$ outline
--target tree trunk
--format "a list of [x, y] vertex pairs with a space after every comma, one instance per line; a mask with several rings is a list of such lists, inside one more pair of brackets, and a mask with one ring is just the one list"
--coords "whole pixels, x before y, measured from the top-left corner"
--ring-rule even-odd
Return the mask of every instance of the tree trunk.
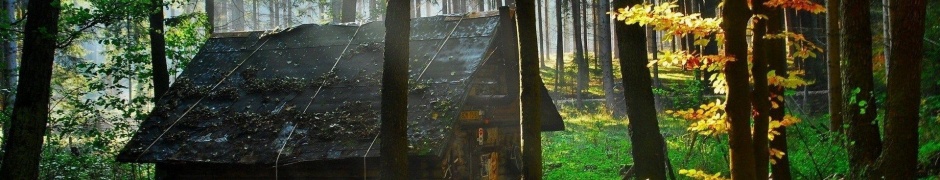
[[410, 18], [411, 0], [389, 0], [385, 25], [386, 31], [385, 40], [385, 61], [383, 65], [383, 77], [381, 94], [382, 98], [381, 105], [381, 122], [380, 132], [382, 139], [380, 145], [382, 177], [388, 179], [403, 180], [408, 178], [408, 141], [407, 137], [408, 73], [410, 46]]
[[[767, 32], [767, 19], [763, 19], [757, 18], [753, 26], [752, 49], [752, 63], [751, 73], [753, 76], [752, 107], [753, 105], [754, 131], [752, 136], [753, 140], [756, 179], [767, 179], [769, 172], [769, 157], [770, 157], [768, 144], [769, 114], [771, 107], [767, 75], [769, 71], [768, 67], [766, 43], [764, 36]], [[753, 0], [753, 4], [761, 4], [753, 7], [754, 14], [766, 14], [768, 7], [763, 5], [766, 0]]]
[[535, 4], [534, 0], [521, 0], [516, 2], [517, 12], [517, 32], [520, 51], [519, 55], [520, 72], [522, 83], [521, 99], [522, 111], [522, 155], [524, 167], [523, 172], [524, 179], [531, 179], [538, 180], [542, 179], [542, 163], [540, 103], [541, 104], [540, 88], [542, 84], [538, 62], [539, 54], [536, 30]]
[[557, 93], [559, 93], [561, 89], [559, 88], [565, 85], [564, 76], [564, 34], [563, 32], [564, 28], [563, 3], [564, 0], [556, 0], [555, 3], [556, 27], [557, 30], [556, 35], [556, 56], [555, 60], [556, 64], [556, 80], [554, 90]]
[[210, 35], [215, 32], [215, 13], [215, 5], [214, 0], [205, 0], [205, 2], [204, 6], [209, 26], [207, 31]]
[[[775, 159], [776, 163], [771, 165], [772, 175], [774, 180], [788, 180], [792, 179], [790, 168], [789, 153], [787, 145], [787, 127], [779, 127], [776, 131], [781, 134], [776, 135], [774, 139], [770, 141], [770, 148], [786, 153], [782, 158]], [[786, 39], [775, 38], [766, 40], [767, 45], [767, 57], [770, 68], [774, 71], [776, 76], [788, 77], [787, 70]], [[785, 116], [786, 107], [785, 100], [785, 87], [780, 84], [776, 84], [769, 88], [770, 93], [769, 95], [772, 102], [777, 104], [778, 108], [771, 108], [769, 114], [771, 119], [775, 121], [782, 121]], [[767, 34], [779, 34], [785, 32], [785, 16], [783, 8], [770, 8], [767, 15], [768, 19]]]
[[293, 24], [293, 17], [294, 19], [293, 12], [293, 7], [294, 7], [291, 0], [284, 0], [284, 4], [283, 9], [285, 12], [286, 16], [283, 17], [285, 18], [284, 23], [285, 27], [291, 27]]
[[[271, 28], [277, 28], [281, 26], [280, 19], [280, 0], [271, 0], [269, 6], [270, 12], [269, 10], [270, 18]], [[334, 20], [338, 17], [334, 14]], [[334, 13], [337, 13], [335, 10]]]
[[244, 31], [246, 28], [246, 24], [244, 0], [233, 0], [233, 7], [234, 11], [231, 11], [232, 22], [233, 26], [233, 30], [238, 31]]
[[356, 15], [357, 15], [356, 11], [356, 6], [357, 0], [343, 0], [342, 5], [342, 13], [341, 22], [352, 22], [356, 21]]
[[544, 20], [541, 7], [543, 7], [542, 2], [543, 1], [536, 1], [537, 5], [536, 7], [535, 5], [537, 12], [538, 32], [538, 38], [536, 44], [538, 45], [539, 53], [539, 61], [540, 67], [547, 67], [545, 63], [545, 59], [548, 57], [542, 55], [542, 51], [543, 53], [547, 47], [546, 45], [543, 45], [543, 42], [546, 42], [548, 38], [547, 37], [545, 33], [547, 31], [543, 25]]
[[841, 55], [841, 26], [839, 8], [841, 0], [827, 0], [827, 23], [828, 29], [827, 48], [828, 70], [829, 82], [828, 80], [829, 99], [830, 127], [830, 131], [835, 132], [842, 132], [843, 121], [841, 112], [842, 108], [842, 104], [841, 69], [841, 64], [842, 60]]
[[844, 94], [843, 119], [849, 121], [849, 127], [847, 133], [850, 143], [848, 148], [850, 169], [848, 179], [867, 179], [871, 177], [879, 177], [874, 170], [875, 161], [881, 151], [881, 141], [879, 135], [879, 130], [875, 117], [877, 113], [873, 93], [872, 56], [872, 33], [870, 27], [869, 1], [848, 1], [843, 1], [842, 17], [843, 27], [843, 56], [846, 60], [844, 69], [843, 90]]
[[729, 133], [729, 140], [731, 160], [731, 175], [732, 179], [756, 179], [754, 148], [752, 143], [750, 121], [751, 110], [749, 93], [748, 50], [746, 32], [747, 24], [751, 15], [746, 0], [725, 0], [722, 13], [725, 18], [721, 25], [725, 32], [725, 55], [735, 59], [727, 62], [724, 68], [728, 90], [725, 110], [727, 115], [730, 126]]
[[[652, 57], [654, 60], [658, 59], [659, 44], [660, 40], [657, 35], [657, 31], [651, 27], [645, 27], [645, 39], [647, 39], [647, 52], [651, 52]], [[653, 78], [652, 81], [654, 88], [662, 88], [662, 85], [660, 81], [659, 72], [659, 68], [658, 63], [652, 64], [652, 74]], [[664, 104], [662, 97], [654, 94], [655, 109], [659, 112], [664, 109]]]
[[258, 13], [259, 13], [258, 8], [258, 0], [253, 0], [252, 3], [252, 30], [261, 30], [260, 25]]
[[[590, 22], [587, 17], [590, 15], [587, 11], [589, 5], [586, 0], [575, 0], [580, 2], [580, 10], [579, 8], [581, 21], [582, 26], [578, 26], [581, 28], [581, 44], [583, 48], [583, 55], [585, 63], [585, 70], [584, 77], [581, 77], [581, 75], [579, 72], [579, 79], [584, 78], [586, 83], [582, 91], [586, 91], [590, 85], [590, 66], [589, 68], [590, 61], [588, 53], [590, 49], [588, 41], [589, 27]], [[580, 72], [580, 67], [578, 71]]]
[[154, 101], [155, 102], [168, 90], [170, 82], [169, 81], [169, 76], [166, 59], [166, 43], [164, 35], [164, 25], [163, 0], [151, 0], [151, 9], [153, 12], [149, 15], [151, 46], [151, 62], [153, 73]]
[[[544, 42], [543, 41], [544, 47], [544, 51], [539, 52], [542, 53], [546, 61], [551, 55], [550, 51], [551, 45], [552, 34], [550, 21], [550, 13], [551, 9], [549, 4], [552, 1], [544, 1], [543, 3], [542, 10], [544, 14], [544, 17], [542, 23], [545, 28], [545, 37], [543, 38]], [[545, 69], [549, 68], [550, 64], [546, 64], [541, 68]]]
[[890, 15], [891, 34], [905, 34], [901, 36], [895, 36], [891, 38], [891, 52], [887, 86], [888, 93], [886, 107], [888, 106], [884, 130], [885, 138], [880, 161], [880, 171], [884, 172], [884, 176], [898, 179], [916, 179], [918, 147], [918, 127], [921, 97], [920, 89], [921, 85], [921, 67], [923, 55], [923, 41], [925, 26], [926, 0], [891, 0]]
[[215, 11], [214, 15], [217, 22], [220, 22], [215, 32], [229, 32], [232, 30], [231, 19], [228, 13], [229, 13], [229, 8], [228, 4], [229, 4], [231, 0], [221, 0], [223, 1], [218, 1], [215, 5]]
[[0, 168], [0, 177], [15, 179], [38, 179], [43, 140], [47, 128], [46, 124], [48, 119], [51, 79], [54, 57], [57, 42], [55, 37], [58, 31], [58, 23], [60, 11], [59, 1], [49, 0], [31, 0], [28, 4], [28, 15], [24, 30], [22, 65], [20, 72], [21, 77], [17, 87], [18, 96], [15, 100], [9, 135], [6, 139], [3, 162]]
[[[663, 149], [664, 141], [660, 133], [657, 119], [654, 99], [651, 86], [652, 82], [649, 69], [646, 65], [650, 62], [647, 58], [646, 43], [644, 28], [638, 25], [629, 25], [619, 22], [614, 24], [620, 56], [621, 72], [623, 76], [624, 92], [627, 114], [630, 121], [628, 126], [630, 138], [633, 144], [632, 152], [636, 179], [665, 179], [666, 173], [665, 165], [666, 159]], [[614, 8], [622, 8], [642, 4], [643, 0], [613, 0]]]
[[584, 91], [587, 89], [589, 81], [588, 76], [588, 64], [585, 56], [584, 43], [582, 40], [582, 23], [581, 4], [581, 0], [571, 0], [571, 6], [574, 34], [573, 32], [575, 47], [575, 60], [577, 68], [577, 84], [575, 93], [577, 100], [577, 105], [580, 109], [584, 107]]
[[[709, 18], [713, 18], [717, 17], [717, 11], [718, 5], [719, 0], [704, 0], [702, 4], [703, 5], [702, 12], [702, 17]], [[719, 54], [719, 51], [715, 35], [709, 35], [708, 38], [710, 40], [708, 44], [703, 48], [703, 54], [708, 55], [715, 55]], [[711, 82], [708, 78], [715, 72], [707, 70], [702, 70], [702, 77], [703, 77], [701, 86], [702, 94], [706, 93], [711, 86]]]
[[604, 89], [606, 103], [608, 110], [612, 112], [613, 117], [621, 118], [626, 114], [626, 110], [620, 96], [615, 90], [612, 64], [611, 39], [610, 25], [611, 27], [610, 16], [607, 14], [610, 10], [610, 5], [608, 0], [601, 0], [599, 3], [599, 10], [597, 13], [599, 26], [597, 36], [598, 38], [599, 48], [597, 52], [597, 57], [601, 67], [602, 73], [602, 78]]
[[[2, 69], [0, 69], [0, 87], [6, 91], [0, 92], [0, 112], [5, 112], [8, 107], [13, 103], [13, 94], [11, 93], [14, 87], [13, 87], [16, 81], [15, 71], [17, 67], [17, 42], [15, 37], [10, 37], [10, 39], [4, 42], [3, 49], [4, 58], [2, 64]], [[4, 0], [3, 4], [4, 14], [8, 21], [4, 23], [13, 24], [16, 20], [15, 11], [16, 13], [16, 0]], [[4, 133], [7, 130], [5, 126]]]
[[415, 6], [414, 7], [411, 11], [412, 11], [415, 13], [410, 17], [414, 18], [421, 17], [421, 0], [415, 0], [413, 4], [411, 4]]
[[[0, 94], [0, 113], [6, 112], [14, 100], [13, 90], [16, 79], [14, 71], [16, 70], [17, 62], [17, 44], [16, 37], [14, 36], [7, 41], [3, 43], [3, 49], [4, 58], [2, 64], [3, 65], [0, 69], [0, 87], [3, 91]], [[15, 6], [16, 0], [4, 0], [3, 4], [4, 12], [7, 19], [6, 23], [12, 24], [15, 20], [15, 14], [16, 8]], [[2, 129], [4, 137], [9, 137], [10, 123], [2, 123]], [[4, 141], [0, 146], [1, 148], [8, 141]]]
[[886, 64], [885, 70], [885, 74], [890, 73], [891, 68], [889, 67], [893, 64], [890, 63], [891, 59], [890, 60], [892, 49], [892, 44], [891, 44], [893, 36], [892, 35], [892, 31], [893, 26], [891, 24], [892, 22], [890, 21], [891, 13], [889, 9], [891, 5], [891, 0], [881, 0], [882, 6], [882, 23], [884, 50], [885, 66]]

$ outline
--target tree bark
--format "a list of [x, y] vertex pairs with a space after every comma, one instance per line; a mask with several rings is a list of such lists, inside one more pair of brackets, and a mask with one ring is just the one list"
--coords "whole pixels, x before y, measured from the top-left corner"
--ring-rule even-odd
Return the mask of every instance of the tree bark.
[[835, 132], [842, 132], [843, 121], [841, 112], [842, 108], [842, 98], [843, 94], [841, 84], [841, 64], [842, 60], [841, 55], [841, 24], [839, 15], [841, 0], [827, 0], [827, 23], [828, 28], [827, 47], [828, 71], [829, 80], [828, 83], [829, 97], [830, 131]]
[[342, 13], [341, 22], [352, 22], [356, 21], [356, 17], [357, 13], [356, 12], [356, 6], [357, 0], [343, 0], [342, 5]]
[[[3, 52], [4, 56], [2, 69], [0, 69], [0, 88], [4, 89], [4, 91], [0, 93], [0, 112], [4, 112], [13, 102], [13, 94], [11, 93], [14, 87], [13, 87], [16, 81], [15, 71], [17, 66], [17, 43], [15, 35], [3, 43]], [[16, 20], [15, 14], [16, 10], [15, 4], [17, 0], [4, 0], [3, 4], [4, 16], [7, 18], [5, 23], [13, 24]]]
[[258, 1], [260, 0], [253, 0], [252, 3], [252, 30], [260, 30], [260, 26], [259, 17], [258, 12], [259, 14], [258, 7]]
[[588, 75], [588, 64], [585, 56], [584, 43], [582, 40], [582, 23], [581, 4], [581, 0], [571, 0], [571, 7], [573, 23], [573, 32], [575, 47], [575, 61], [577, 68], [577, 83], [575, 92], [577, 100], [577, 105], [580, 109], [584, 107], [584, 90], [586, 90], [589, 82]]
[[[630, 121], [628, 126], [630, 138], [633, 145], [632, 152], [636, 179], [665, 179], [666, 173], [665, 165], [666, 159], [664, 152], [664, 141], [660, 133], [656, 113], [654, 98], [652, 91], [652, 81], [649, 68], [646, 66], [649, 62], [647, 55], [644, 28], [638, 25], [628, 25], [620, 22], [614, 24], [617, 44], [620, 55], [621, 72], [623, 76], [624, 92], [627, 114]], [[624, 8], [630, 6], [642, 4], [643, 0], [613, 0], [614, 8]]]
[[[2, 64], [3, 65], [0, 69], [0, 113], [6, 112], [7, 109], [13, 104], [14, 98], [13, 90], [16, 79], [14, 71], [16, 70], [17, 62], [17, 44], [16, 37], [14, 36], [3, 43], [3, 47], [2, 47], [4, 58]], [[15, 4], [16, 0], [3, 0], [4, 16], [8, 19], [3, 23], [8, 23], [12, 24], [15, 20], [15, 13], [16, 9]], [[9, 137], [10, 123], [3, 123], [2, 128], [4, 137]], [[5, 140], [0, 146], [1, 147], [6, 144]]]
[[[792, 179], [790, 168], [789, 153], [787, 143], [787, 127], [779, 127], [776, 131], [781, 134], [776, 135], [774, 139], [770, 141], [770, 148], [786, 153], [782, 158], [775, 159], [776, 163], [771, 165], [772, 175], [774, 180], [788, 180]], [[774, 71], [776, 76], [788, 77], [787, 67], [786, 40], [777, 38], [767, 40], [767, 57], [770, 68]], [[771, 102], [778, 104], [778, 108], [771, 108], [769, 114], [771, 119], [775, 121], [782, 121], [785, 116], [786, 106], [785, 97], [785, 87], [779, 84], [769, 87]], [[779, 34], [785, 32], [785, 16], [783, 8], [770, 8], [767, 15], [768, 19], [767, 34]]]
[[381, 111], [381, 124], [380, 131], [382, 139], [380, 145], [382, 177], [388, 179], [403, 180], [408, 178], [408, 143], [407, 134], [408, 78], [411, 24], [410, 19], [411, 0], [389, 0], [385, 25], [386, 31], [385, 40], [385, 61], [383, 65], [383, 71]]
[[232, 28], [231, 22], [232, 22], [231, 18], [229, 15], [229, 3], [231, 3], [231, 0], [223, 0], [215, 2], [215, 8], [214, 19], [219, 23], [214, 32], [231, 32]]
[[891, 43], [893, 38], [892, 34], [892, 30], [893, 26], [891, 24], [892, 22], [890, 21], [891, 15], [889, 8], [891, 5], [891, 0], [881, 0], [882, 8], [882, 30], [883, 36], [884, 50], [883, 54], [885, 59], [885, 74], [890, 73], [891, 68], [889, 67], [893, 64], [890, 63], [891, 59], [888, 57], [891, 57], [892, 44]]
[[233, 0], [232, 2], [234, 11], [231, 12], [233, 28], [233, 30], [238, 31], [245, 31], [247, 22], [246, 24], [245, 11], [244, 0]]
[[214, 0], [205, 0], [204, 9], [205, 7], [206, 16], [209, 26], [207, 30], [207, 31], [210, 35], [215, 32], [215, 13], [216, 15], [215, 9], [215, 5]]
[[293, 17], [294, 19], [293, 12], [293, 7], [294, 7], [291, 0], [284, 0], [283, 10], [285, 11], [286, 16], [284, 16], [284, 20], [285, 19], [283, 22], [286, 28], [287, 27], [291, 27], [293, 24]]
[[843, 90], [844, 94], [843, 119], [849, 121], [847, 135], [850, 142], [848, 146], [850, 170], [848, 179], [866, 179], [880, 176], [874, 172], [876, 159], [881, 152], [881, 143], [878, 126], [875, 118], [876, 114], [875, 99], [873, 95], [872, 54], [872, 33], [870, 27], [869, 1], [848, 1], [843, 1], [842, 17], [843, 27], [843, 56], [846, 60], [844, 69]]
[[154, 102], [155, 102], [165, 93], [166, 93], [169, 87], [169, 76], [166, 59], [166, 43], [164, 35], [164, 25], [163, 0], [151, 0], [151, 8], [152, 12], [149, 17], [151, 45], [151, 62], [153, 74]]
[[[576, 0], [580, 2], [580, 16], [582, 24], [583, 25], [578, 27], [581, 28], [581, 32], [582, 39], [581, 43], [584, 49], [583, 53], [585, 58], [586, 65], [589, 64], [588, 53], [590, 49], [588, 41], [589, 27], [590, 22], [587, 17], [590, 15], [586, 10], [589, 9], [589, 5], [586, 0]], [[586, 73], [589, 80], [590, 73]], [[589, 67], [585, 66], [588, 68], [585, 68], [589, 70]]]
[[[280, 0], [271, 0], [269, 4], [269, 12], [270, 18], [271, 28], [277, 28], [281, 25], [280, 18], [281, 20], [280, 11]], [[334, 21], [338, 18], [336, 14], [339, 11], [333, 11]]]
[[748, 49], [746, 33], [746, 27], [751, 14], [746, 0], [725, 0], [722, 13], [725, 18], [721, 25], [725, 32], [725, 55], [735, 59], [727, 61], [724, 68], [728, 89], [726, 106], [725, 108], [730, 126], [729, 133], [729, 141], [731, 160], [731, 175], [732, 179], [756, 179], [755, 158], [751, 135], [750, 118], [751, 110], [749, 92], [748, 53]]
[[[719, 0], [704, 0], [702, 4], [703, 7], [701, 12], [703, 17], [708, 18], [713, 18], [717, 17], [717, 11], [718, 5]], [[715, 35], [709, 35], [708, 38], [710, 40], [708, 44], [703, 48], [703, 54], [710, 55], [715, 55], [719, 54], [718, 44]], [[704, 98], [704, 93], [709, 92], [708, 90], [711, 86], [711, 82], [708, 78], [715, 72], [707, 70], [702, 70], [701, 74], [703, 78], [702, 80], [701, 89], [701, 93]]]
[[537, 10], [538, 34], [538, 41], [536, 42], [539, 46], [539, 61], [540, 67], [547, 67], [545, 60], [548, 56], [543, 56], [542, 52], [545, 52], [548, 47], [547, 44], [543, 44], [548, 41], [546, 26], [541, 22], [545, 22], [545, 18], [543, 18], [543, 9], [540, 7], [544, 7], [542, 1], [536, 1], [537, 6], [535, 6]]
[[596, 36], [598, 38], [599, 48], [597, 52], [597, 57], [601, 67], [602, 73], [602, 78], [607, 108], [612, 113], [613, 117], [620, 118], [626, 114], [626, 110], [622, 101], [623, 97], [615, 91], [612, 63], [611, 42], [611, 28], [610, 15], [606, 14], [610, 11], [610, 5], [608, 0], [601, 0], [599, 3], [599, 11], [596, 13], [598, 17], [598, 32]]
[[890, 0], [890, 15], [891, 34], [905, 34], [901, 36], [895, 36], [891, 38], [891, 52], [887, 86], [888, 93], [886, 107], [888, 106], [884, 130], [885, 136], [880, 162], [880, 171], [884, 172], [884, 177], [900, 179], [916, 179], [918, 147], [918, 126], [921, 96], [920, 90], [921, 84], [921, 66], [924, 53], [923, 48], [923, 40], [925, 28], [926, 0]]
[[[767, 34], [767, 19], [756, 18], [753, 26], [752, 49], [752, 64], [751, 73], [753, 76], [752, 107], [753, 105], [754, 131], [752, 136], [753, 140], [756, 179], [767, 179], [769, 172], [769, 141], [767, 132], [769, 128], [769, 113], [771, 106], [767, 75], [769, 71], [767, 57], [766, 41], [763, 36]], [[768, 7], [762, 4], [767, 0], [752, 0], [754, 14], [761, 14], [766, 15]]]
[[57, 41], [58, 23], [60, 11], [60, 6], [53, 0], [31, 0], [28, 4], [27, 11], [29, 12], [24, 30], [22, 65], [20, 72], [21, 77], [17, 87], [18, 96], [15, 101], [11, 122], [11, 128], [4, 147], [5, 152], [2, 165], [0, 169], [0, 177], [15, 179], [38, 179], [43, 140], [47, 128], [46, 124], [48, 119], [51, 77]]
[[519, 59], [521, 80], [522, 85], [521, 98], [522, 114], [521, 123], [522, 141], [523, 175], [524, 179], [531, 179], [538, 180], [542, 179], [542, 163], [540, 106], [541, 102], [540, 89], [542, 82], [540, 75], [538, 60], [539, 56], [536, 30], [535, 4], [534, 0], [520, 0], [516, 1], [517, 17], [517, 31], [519, 47]]
[[559, 88], [565, 85], [564, 76], [564, 34], [563, 32], [564, 28], [563, 3], [564, 0], [555, 0], [556, 30], [557, 28], [556, 37], [556, 56], [555, 60], [556, 64], [556, 80], [554, 90], [557, 93], [559, 93], [561, 89]]
[[[542, 26], [547, 29], [545, 29], [545, 37], [543, 38], [544, 42], [543, 41], [544, 47], [544, 51], [540, 51], [543, 55], [544, 58], [547, 62], [547, 59], [551, 56], [550, 52], [551, 44], [552, 33], [550, 25], [550, 13], [549, 13], [551, 10], [549, 5], [550, 1], [544, 1], [542, 5], [542, 9], [544, 18], [542, 20]], [[544, 64], [541, 68], [545, 69], [549, 68], [550, 64]]]

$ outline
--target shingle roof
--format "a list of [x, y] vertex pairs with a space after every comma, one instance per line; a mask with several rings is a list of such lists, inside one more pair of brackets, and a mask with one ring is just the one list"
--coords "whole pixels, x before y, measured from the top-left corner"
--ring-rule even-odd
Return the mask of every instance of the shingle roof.
[[[285, 164], [308, 161], [378, 155], [378, 146], [381, 138], [377, 141], [384, 39], [384, 22], [373, 22], [361, 25], [303, 25], [276, 33], [254, 32], [219, 34], [209, 40], [176, 81], [167, 94], [161, 97], [148, 120], [142, 123], [138, 132], [118, 155], [118, 160], [129, 162], [199, 162], [253, 164]], [[468, 80], [491, 51], [500, 16], [471, 17], [438, 16], [412, 19], [410, 75], [413, 82], [409, 96], [409, 139], [412, 146], [412, 155], [430, 153], [441, 148], [455, 118], [432, 118], [430, 114], [438, 114], [444, 117], [455, 117], [459, 108], [455, 108], [467, 95]], [[561, 122], [553, 104], [547, 103], [547, 115], [559, 122], [545, 122], [558, 126]]]

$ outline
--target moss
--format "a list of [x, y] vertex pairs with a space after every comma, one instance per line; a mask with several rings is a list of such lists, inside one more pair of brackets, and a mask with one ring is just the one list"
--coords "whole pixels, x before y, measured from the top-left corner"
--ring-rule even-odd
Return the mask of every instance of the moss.
[[345, 79], [341, 78], [333, 71], [326, 73], [318, 77], [311, 82], [313, 87], [325, 86], [329, 86], [341, 83], [346, 81]]
[[183, 99], [198, 97], [202, 97], [209, 94], [209, 86], [199, 86], [194, 83], [191, 79], [187, 78], [179, 78], [174, 84], [173, 89], [169, 93], [171, 97], [174, 96], [178, 98]]
[[259, 70], [260, 69], [254, 66], [249, 66], [239, 73], [240, 76], [247, 81], [250, 80], [254, 79], [257, 75], [257, 73]]
[[243, 87], [245, 88], [247, 92], [252, 93], [277, 92], [300, 92], [309, 87], [309, 83], [302, 78], [288, 77], [277, 77], [275, 78], [254, 78], [246, 80]]
[[238, 90], [234, 87], [222, 87], [224, 88], [220, 88], [213, 92], [209, 94], [209, 98], [215, 100], [236, 100], [240, 97], [239, 96]]

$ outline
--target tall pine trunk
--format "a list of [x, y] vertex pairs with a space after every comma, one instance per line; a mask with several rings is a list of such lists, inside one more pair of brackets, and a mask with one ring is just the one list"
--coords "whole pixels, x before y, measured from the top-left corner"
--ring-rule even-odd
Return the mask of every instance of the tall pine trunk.
[[167, 92], [170, 83], [168, 69], [166, 59], [166, 43], [164, 35], [164, 24], [163, 0], [151, 0], [151, 7], [152, 12], [149, 17], [151, 45], [151, 62], [153, 74], [154, 102], [156, 102], [163, 94]]
[[843, 119], [842, 118], [842, 98], [843, 94], [841, 84], [841, 64], [842, 60], [841, 53], [841, 24], [839, 15], [841, 0], [827, 0], [826, 8], [828, 12], [827, 15], [827, 48], [828, 70], [829, 81], [828, 82], [829, 97], [830, 131], [835, 132], [842, 132]]
[[885, 134], [884, 147], [879, 164], [884, 176], [899, 179], [916, 179], [918, 147], [918, 126], [921, 97], [920, 89], [921, 85], [921, 66], [924, 53], [923, 49], [924, 23], [926, 11], [926, 0], [891, 0], [890, 15], [891, 34], [900, 35], [892, 37], [890, 42], [891, 52], [889, 69], [887, 87], [888, 92], [886, 106], [887, 112], [884, 130]]
[[843, 30], [843, 56], [846, 60], [844, 69], [843, 90], [844, 94], [843, 119], [848, 121], [849, 125], [847, 133], [850, 142], [848, 146], [850, 170], [848, 179], [865, 179], [879, 177], [875, 172], [874, 164], [881, 151], [881, 143], [878, 126], [875, 118], [876, 114], [875, 99], [873, 94], [872, 55], [872, 32], [870, 25], [869, 1], [861, 1], [847, 0], [843, 2], [842, 14]]
[[285, 26], [285, 27], [289, 27], [293, 25], [294, 20], [292, 19], [294, 18], [293, 11], [293, 7], [294, 7], [291, 0], [284, 0], [283, 10], [285, 11], [286, 16], [284, 16], [284, 20], [285, 19], [283, 22]]
[[[17, 63], [17, 43], [15, 35], [8, 38], [10, 38], [3, 42], [2, 52], [3, 50], [3, 59], [2, 66], [0, 66], [0, 88], [3, 90], [0, 94], [0, 113], [4, 113], [10, 106], [13, 102], [14, 96], [12, 92], [16, 81], [15, 74]], [[4, 0], [3, 3], [4, 16], [8, 19], [2, 23], [14, 24], [15, 20], [15, 12], [16, 8], [15, 6], [16, 0]], [[10, 123], [3, 123], [2, 128], [4, 137], [9, 137], [9, 133]], [[5, 140], [0, 146], [7, 143]]]
[[356, 21], [357, 10], [356, 7], [357, 0], [343, 0], [342, 4], [341, 17], [341, 22], [352, 22]]
[[728, 61], [725, 65], [724, 69], [728, 90], [725, 110], [727, 115], [730, 126], [729, 133], [729, 141], [731, 161], [731, 177], [734, 179], [756, 179], [754, 150], [751, 135], [750, 118], [751, 110], [749, 93], [748, 50], [746, 31], [747, 25], [751, 14], [746, 0], [725, 0], [722, 13], [725, 18], [721, 25], [725, 32], [725, 55], [734, 59]]
[[611, 28], [610, 15], [606, 14], [610, 11], [610, 5], [608, 0], [602, 0], [598, 2], [599, 7], [599, 11], [597, 11], [598, 23], [597, 37], [598, 47], [599, 47], [596, 54], [602, 70], [602, 77], [606, 106], [613, 116], [618, 118], [622, 117], [627, 113], [623, 103], [621, 100], [623, 97], [615, 91], [613, 70], [612, 63], [611, 40]]
[[544, 19], [542, 14], [543, 12], [541, 7], [543, 7], [542, 2], [543, 1], [536, 1], [537, 5], [536, 7], [535, 5], [537, 12], [538, 32], [538, 38], [536, 44], [538, 45], [539, 55], [539, 61], [540, 67], [547, 67], [545, 63], [545, 59], [548, 57], [541, 54], [546, 51], [544, 50], [547, 49], [547, 45], [543, 45], [543, 42], [546, 42], [548, 38], [546, 34], [547, 30], [546, 31], [546, 26], [543, 25]]
[[[767, 19], [763, 19], [757, 18], [753, 26], [752, 49], [752, 64], [751, 73], [753, 76], [753, 83], [752, 100], [754, 125], [753, 129], [753, 143], [755, 163], [755, 171], [757, 179], [767, 179], [769, 172], [769, 157], [770, 157], [768, 144], [769, 114], [771, 107], [769, 92], [767, 75], [769, 71], [768, 67], [766, 43], [764, 36], [767, 32]], [[766, 0], [752, 0], [752, 3], [757, 5], [752, 7], [755, 14], [762, 14], [766, 15], [768, 7], [763, 5]]]
[[[767, 46], [767, 58], [770, 69], [774, 71], [776, 76], [784, 77], [788, 77], [787, 70], [786, 40], [781, 38], [775, 38], [766, 40]], [[779, 106], [776, 108], [771, 108], [769, 114], [771, 119], [775, 121], [782, 121], [785, 116], [786, 107], [785, 100], [785, 87], [780, 84], [776, 84], [769, 87], [770, 94], [769, 95], [772, 102]], [[783, 8], [773, 8], [768, 10], [767, 17], [768, 17], [767, 34], [779, 34], [785, 32], [785, 16]], [[788, 180], [792, 179], [790, 168], [789, 154], [785, 154], [782, 158], [775, 159], [776, 163], [772, 164], [771, 168], [772, 174], [774, 180]], [[770, 141], [770, 148], [786, 153], [789, 153], [787, 143], [787, 127], [779, 127], [776, 131], [781, 134], [776, 135], [774, 139]]]
[[[654, 99], [652, 91], [652, 81], [649, 68], [646, 66], [649, 62], [647, 55], [644, 28], [638, 25], [628, 25], [624, 23], [615, 23], [615, 30], [617, 46], [619, 48], [621, 71], [623, 78], [625, 102], [627, 109], [627, 115], [630, 120], [628, 127], [630, 138], [633, 144], [632, 151], [636, 179], [665, 179], [666, 173], [665, 163], [666, 159], [664, 152], [664, 141], [660, 133], [657, 119]], [[643, 0], [613, 0], [614, 8], [624, 8], [630, 6], [642, 4]]]
[[232, 18], [230, 18], [234, 27], [232, 28], [236, 31], [244, 31], [246, 28], [246, 24], [245, 11], [244, 0], [233, 0], [232, 8], [234, 9], [231, 13]]
[[260, 30], [260, 26], [259, 17], [258, 12], [259, 14], [258, 7], [258, 0], [253, 0], [252, 3], [252, 15], [251, 13], [252, 19], [252, 30]]
[[[0, 112], [5, 112], [8, 107], [13, 103], [13, 95], [11, 92], [16, 81], [15, 75], [15, 71], [17, 67], [17, 44], [16, 37], [14, 36], [3, 42], [3, 56], [2, 69], [0, 69], [0, 88], [7, 90], [0, 93]], [[16, 21], [15, 17], [16, 7], [16, 0], [3, 0], [3, 9], [4, 13], [3, 15], [6, 19], [5, 23], [12, 24]]]
[[561, 87], [565, 86], [564, 75], [564, 35], [563, 31], [564, 29], [564, 25], [563, 6], [564, 0], [556, 0], [555, 3], [556, 27], [556, 55], [555, 59], [556, 67], [556, 80], [554, 90], [557, 94], [561, 91]]
[[58, 31], [58, 24], [60, 9], [58, 1], [50, 0], [31, 0], [28, 4], [27, 12], [29, 12], [24, 29], [23, 52], [21, 61], [20, 78], [17, 88], [18, 93], [14, 105], [9, 135], [3, 148], [5, 153], [0, 171], [0, 177], [12, 179], [38, 179], [43, 140], [44, 135], [47, 129], [50, 95], [50, 88], [53, 64], [57, 42], [55, 37]]
[[885, 70], [886, 74], [891, 72], [890, 66], [892, 65], [890, 61], [893, 59], [890, 59], [892, 50], [892, 45], [891, 43], [893, 38], [892, 34], [892, 30], [893, 26], [892, 27], [890, 19], [891, 17], [891, 13], [889, 9], [892, 1], [888, 0], [881, 0], [882, 10], [882, 19], [883, 47], [883, 53], [885, 60]]
[[588, 76], [588, 65], [585, 55], [584, 43], [582, 40], [582, 21], [581, 0], [571, 0], [571, 7], [573, 23], [573, 32], [575, 47], [575, 61], [577, 68], [577, 83], [575, 92], [577, 100], [577, 105], [580, 109], [584, 107], [584, 91], [587, 89], [589, 81]]
[[204, 5], [206, 16], [208, 23], [208, 27], [207, 31], [210, 35], [215, 32], [215, 13], [216, 15], [215, 9], [215, 5], [214, 0], [205, 0]]
[[516, 1], [517, 11], [517, 31], [520, 54], [519, 58], [521, 83], [522, 87], [521, 95], [522, 117], [521, 128], [523, 144], [522, 143], [523, 175], [524, 179], [531, 179], [538, 180], [542, 179], [542, 163], [540, 106], [541, 102], [540, 89], [542, 82], [539, 69], [538, 60], [539, 56], [536, 30], [535, 4], [534, 0], [521, 0]]
[[389, 0], [385, 24], [386, 31], [385, 40], [385, 61], [383, 65], [383, 77], [381, 95], [381, 123], [380, 132], [382, 139], [380, 146], [381, 160], [381, 177], [396, 180], [403, 180], [408, 178], [408, 165], [407, 112], [408, 100], [407, 96], [408, 90], [408, 62], [410, 50], [410, 18], [411, 0]]

